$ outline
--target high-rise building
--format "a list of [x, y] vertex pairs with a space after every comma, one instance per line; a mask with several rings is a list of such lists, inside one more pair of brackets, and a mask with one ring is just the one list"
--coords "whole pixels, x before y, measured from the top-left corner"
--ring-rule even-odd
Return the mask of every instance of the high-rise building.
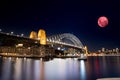
[[119, 49], [117, 47], [115, 50], [116, 53], [119, 53]]
[[102, 48], [102, 52], [105, 52], [105, 48]]
[[116, 52], [115, 48], [114, 50], [113, 48], [113, 52]]

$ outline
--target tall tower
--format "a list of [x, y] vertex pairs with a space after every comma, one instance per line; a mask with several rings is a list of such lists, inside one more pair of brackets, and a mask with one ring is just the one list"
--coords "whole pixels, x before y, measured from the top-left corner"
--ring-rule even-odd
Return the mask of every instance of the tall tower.
[[34, 31], [33, 30], [30, 34], [29, 38], [32, 39], [37, 39], [37, 33]]
[[85, 52], [85, 54], [88, 54], [88, 50], [86, 45], [84, 48]]
[[38, 31], [38, 37], [40, 40], [40, 44], [42, 45], [46, 45], [46, 34], [45, 30], [41, 29]]

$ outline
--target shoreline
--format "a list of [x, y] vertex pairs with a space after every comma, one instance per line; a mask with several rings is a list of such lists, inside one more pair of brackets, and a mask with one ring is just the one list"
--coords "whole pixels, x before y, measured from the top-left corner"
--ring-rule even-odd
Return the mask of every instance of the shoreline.
[[[56, 55], [50, 55], [52, 56], [46, 55], [23, 55], [17, 54], [19, 55], [15, 54], [3, 53], [0, 53], [0, 57], [12, 57], [25, 58], [77, 58], [81, 56], [70, 56], [58, 55], [54, 56]], [[120, 56], [120, 54], [85, 54], [86, 57], [99, 56], [103, 57], [106, 56]]]
[[60, 55], [62, 56], [59, 55], [55, 55], [57, 56], [53, 55], [49, 56], [50, 55], [21, 55], [17, 54], [19, 55], [15, 54], [4, 53], [0, 53], [0, 56], [3, 57], [12, 57], [25, 58], [76, 58], [81, 56], [68, 56]]
[[116, 54], [86, 54], [86, 56], [120, 56], [120, 53]]

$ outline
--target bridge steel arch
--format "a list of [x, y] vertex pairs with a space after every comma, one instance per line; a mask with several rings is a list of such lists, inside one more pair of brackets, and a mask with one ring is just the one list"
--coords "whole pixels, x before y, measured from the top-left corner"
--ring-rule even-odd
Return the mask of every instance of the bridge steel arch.
[[63, 39], [65, 38], [66, 39], [70, 40], [73, 44], [71, 45], [82, 47], [80, 48], [84, 48], [83, 44], [82, 43], [75, 35], [68, 33], [64, 33], [62, 34], [53, 35], [48, 37], [47, 36], [47, 41], [54, 42], [58, 41], [59, 42], [63, 42], [64, 43]]

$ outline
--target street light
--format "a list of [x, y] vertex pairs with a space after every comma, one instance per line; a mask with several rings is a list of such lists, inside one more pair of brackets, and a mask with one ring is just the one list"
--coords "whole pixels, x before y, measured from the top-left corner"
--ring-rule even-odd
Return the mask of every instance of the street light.
[[18, 38], [20, 35], [17, 35]]
[[21, 34], [21, 37], [25, 36], [23, 35], [25, 34]]
[[9, 33], [5, 33], [8, 35], [9, 35]]
[[12, 35], [13, 35], [14, 32], [9, 33]]

